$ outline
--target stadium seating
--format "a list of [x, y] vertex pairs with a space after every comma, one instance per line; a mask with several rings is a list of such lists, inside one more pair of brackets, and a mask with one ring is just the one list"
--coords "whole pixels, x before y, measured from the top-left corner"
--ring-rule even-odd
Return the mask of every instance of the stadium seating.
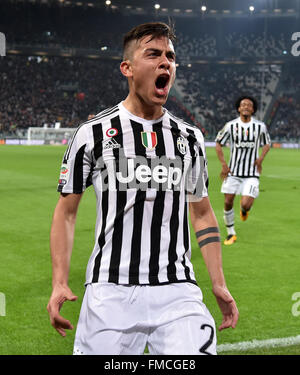
[[[89, 55], [78, 57], [49, 56], [9, 55], [0, 59], [0, 135], [13, 134], [23, 136], [29, 126], [53, 126], [58, 120], [62, 127], [74, 127], [86, 119], [88, 115], [113, 105], [127, 96], [127, 84], [119, 70], [122, 52], [122, 33], [134, 24], [150, 20], [141, 16], [122, 17], [118, 14], [110, 14], [109, 18], [95, 10], [84, 8], [59, 9], [48, 5], [46, 9], [25, 2], [15, 3], [6, 3], [6, 14], [0, 13], [1, 32], [5, 33], [9, 49], [20, 47], [27, 48], [67, 48], [74, 53], [78, 48], [99, 51], [102, 47], [108, 51], [107, 59], [92, 59]], [[258, 117], [268, 124], [272, 138], [290, 140], [299, 140], [299, 75], [296, 58], [283, 70], [281, 64], [272, 63], [262, 64], [260, 58], [282, 58], [291, 48], [291, 34], [295, 29], [295, 20], [283, 19], [267, 22], [259, 18], [246, 21], [242, 19], [216, 21], [214, 18], [199, 20], [191, 18], [188, 23], [180, 18], [176, 19], [177, 42], [176, 47], [178, 66], [177, 79], [166, 106], [176, 115], [201, 127], [208, 138], [212, 139], [224, 123], [237, 115], [233, 105], [236, 97], [243, 93], [254, 95], [259, 103]], [[244, 59], [244, 64], [235, 64], [239, 59]], [[207, 59], [206, 63], [199, 63], [198, 59]], [[222, 59], [227, 59], [226, 64], [222, 64]]]

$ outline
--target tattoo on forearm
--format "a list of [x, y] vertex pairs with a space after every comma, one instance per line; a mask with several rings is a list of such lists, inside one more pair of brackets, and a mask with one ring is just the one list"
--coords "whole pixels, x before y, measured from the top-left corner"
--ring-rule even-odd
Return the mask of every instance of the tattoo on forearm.
[[196, 233], [196, 237], [198, 238], [206, 234], [211, 233], [219, 233], [219, 228], [217, 227], [208, 227], [208, 228], [201, 230], [197, 232]]
[[199, 242], [199, 247], [201, 248], [210, 243], [219, 242], [220, 242], [220, 237], [207, 237], [207, 238]]

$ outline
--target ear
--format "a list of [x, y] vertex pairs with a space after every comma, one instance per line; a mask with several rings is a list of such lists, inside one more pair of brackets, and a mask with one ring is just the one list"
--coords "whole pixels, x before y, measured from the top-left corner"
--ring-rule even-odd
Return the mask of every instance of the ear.
[[124, 60], [126, 61], [122, 61], [120, 65], [120, 69], [122, 74], [126, 77], [128, 77], [126, 78], [132, 77], [132, 68], [130, 60]]

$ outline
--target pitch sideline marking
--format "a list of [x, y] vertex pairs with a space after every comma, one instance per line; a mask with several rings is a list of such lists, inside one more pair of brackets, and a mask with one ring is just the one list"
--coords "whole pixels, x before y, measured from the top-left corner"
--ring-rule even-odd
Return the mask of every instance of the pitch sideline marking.
[[259, 348], [274, 347], [280, 347], [289, 346], [293, 345], [300, 344], [300, 335], [296, 335], [298, 336], [282, 338], [278, 338], [263, 340], [256, 340], [241, 342], [233, 343], [221, 344], [217, 346], [217, 352], [231, 351], [235, 350], [240, 351]]
[[269, 178], [282, 179], [295, 181], [299, 181], [299, 178], [295, 177], [297, 176], [293, 176], [287, 175], [289, 176], [281, 175], [265, 175], [263, 176]]

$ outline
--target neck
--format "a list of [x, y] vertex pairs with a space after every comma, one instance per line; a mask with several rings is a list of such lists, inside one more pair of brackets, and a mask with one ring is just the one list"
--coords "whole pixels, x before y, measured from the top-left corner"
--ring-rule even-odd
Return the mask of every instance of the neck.
[[146, 103], [143, 99], [138, 97], [134, 97], [129, 94], [125, 100], [123, 102], [124, 107], [130, 112], [136, 116], [147, 120], [155, 120], [160, 118], [163, 114], [163, 109], [161, 105], [150, 105]]
[[240, 115], [240, 118], [242, 122], [247, 123], [251, 121], [251, 116], [245, 115]]

